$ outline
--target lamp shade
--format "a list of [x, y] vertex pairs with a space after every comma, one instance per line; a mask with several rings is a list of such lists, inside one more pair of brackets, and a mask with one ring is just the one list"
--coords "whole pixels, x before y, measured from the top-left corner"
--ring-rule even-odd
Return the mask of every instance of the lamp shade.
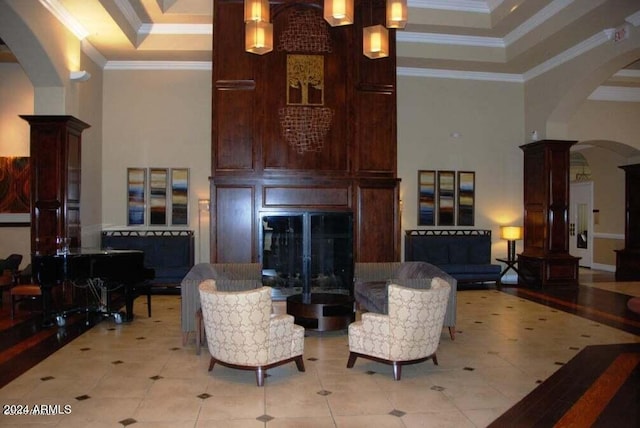
[[376, 25], [363, 28], [363, 54], [372, 59], [388, 57], [389, 53], [388, 30], [382, 25]]
[[324, 19], [332, 26], [339, 26], [352, 24], [354, 21], [354, 9], [353, 0], [324, 0]]
[[386, 13], [386, 28], [392, 28], [401, 29], [405, 28], [407, 21], [407, 0], [387, 0]]
[[273, 51], [273, 24], [259, 21], [250, 21], [245, 24], [245, 50], [248, 52], [260, 55]]
[[501, 238], [507, 240], [513, 241], [522, 239], [522, 227], [516, 226], [501, 226]]
[[269, 22], [270, 16], [269, 4], [268, 0], [244, 0], [244, 21], [247, 22], [254, 21]]

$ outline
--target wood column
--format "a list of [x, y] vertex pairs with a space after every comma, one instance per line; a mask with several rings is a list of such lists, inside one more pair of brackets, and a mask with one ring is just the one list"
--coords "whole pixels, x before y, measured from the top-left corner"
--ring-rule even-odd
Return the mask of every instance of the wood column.
[[634, 164], [619, 167], [625, 171], [625, 245], [624, 249], [616, 251], [616, 268], [615, 277], [617, 281], [636, 281], [640, 280], [640, 164]]
[[569, 254], [569, 228], [568, 224], [569, 198], [569, 187], [570, 148], [576, 141], [543, 140], [521, 146], [524, 153], [524, 248], [522, 253], [518, 255], [519, 275], [519, 284], [529, 286], [546, 286], [565, 285], [578, 286], [578, 258]]
[[71, 248], [80, 247], [80, 192], [81, 170], [81, 134], [89, 125], [72, 116], [19, 116], [30, 123], [31, 199], [31, 254], [55, 254], [57, 248], [56, 237], [69, 239]]

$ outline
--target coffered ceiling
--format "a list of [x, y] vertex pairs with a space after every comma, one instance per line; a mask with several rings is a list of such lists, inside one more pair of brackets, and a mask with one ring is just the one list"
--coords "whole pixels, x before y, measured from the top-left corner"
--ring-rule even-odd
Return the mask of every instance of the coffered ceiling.
[[[397, 32], [397, 62], [400, 72], [405, 74], [451, 76], [471, 76], [488, 79], [522, 81], [571, 57], [609, 41], [640, 25], [640, 1], [634, 0], [409, 0], [409, 19], [406, 29]], [[95, 61], [106, 69], [147, 68], [189, 68], [210, 67], [213, 23], [212, 0], [38, 0], [69, 28], [76, 36], [84, 40], [84, 51]], [[607, 86], [640, 87], [640, 61], [636, 61], [612, 77]]]

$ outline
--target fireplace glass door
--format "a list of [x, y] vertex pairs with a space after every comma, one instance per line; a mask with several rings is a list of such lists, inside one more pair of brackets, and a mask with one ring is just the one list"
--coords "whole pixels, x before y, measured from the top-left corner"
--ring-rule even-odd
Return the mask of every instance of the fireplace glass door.
[[294, 294], [329, 293], [352, 294], [353, 268], [353, 226], [351, 213], [327, 213], [308, 212], [284, 214], [261, 214], [261, 261], [263, 268], [263, 285], [274, 287], [273, 299], [283, 299]]

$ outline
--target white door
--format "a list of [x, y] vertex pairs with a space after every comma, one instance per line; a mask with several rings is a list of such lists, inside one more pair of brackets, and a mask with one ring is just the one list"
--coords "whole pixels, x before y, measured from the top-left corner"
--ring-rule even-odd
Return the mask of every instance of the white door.
[[593, 182], [578, 182], [570, 185], [569, 229], [569, 253], [574, 256], [580, 257], [579, 266], [591, 268], [593, 256]]

